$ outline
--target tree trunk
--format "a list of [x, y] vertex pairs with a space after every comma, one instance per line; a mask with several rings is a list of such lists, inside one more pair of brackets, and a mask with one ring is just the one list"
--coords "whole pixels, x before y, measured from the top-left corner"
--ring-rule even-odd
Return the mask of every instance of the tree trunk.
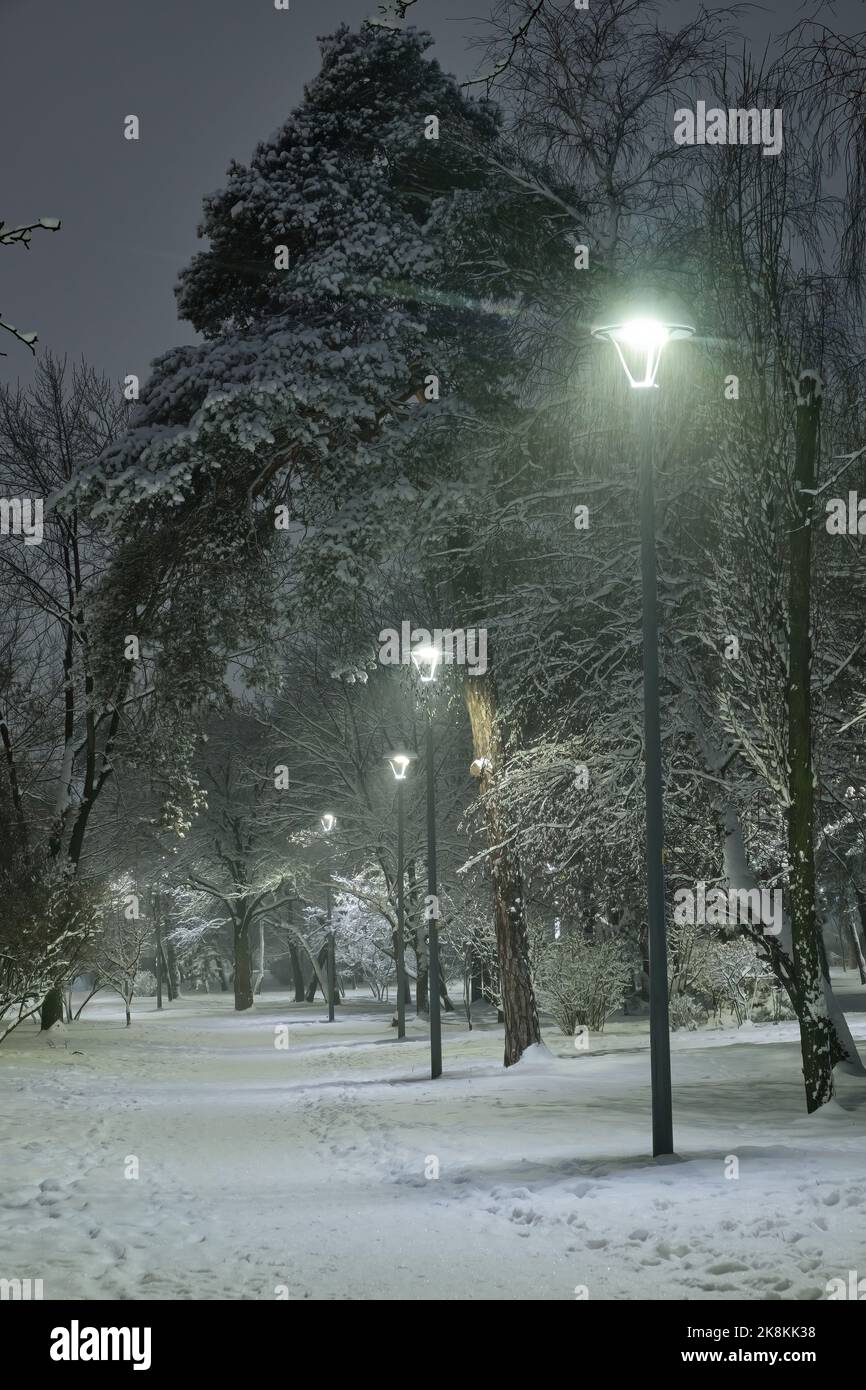
[[265, 965], [265, 927], [264, 920], [262, 917], [259, 922], [259, 934], [257, 960], [255, 976], [253, 984], [253, 994], [258, 996], [261, 992]]
[[[537, 1006], [529, 969], [527, 923], [520, 866], [516, 855], [509, 845], [511, 834], [494, 791], [485, 801], [485, 815], [491, 854], [489, 860], [493, 893], [502, 1008], [505, 1026], [504, 1062], [507, 1067], [518, 1061], [525, 1050], [541, 1040]], [[496, 718], [496, 696], [492, 676], [488, 674], [465, 677], [464, 693], [472, 731], [474, 755], [480, 766], [479, 788], [482, 794], [491, 792], [504, 766], [504, 752]]]
[[[783, 929], [779, 936], [765, 935], [762, 929], [750, 929], [746, 932], [762, 950], [781, 988], [785, 992], [799, 1021], [801, 1015], [802, 999], [793, 958], [790, 912], [783, 915]], [[751, 891], [761, 888], [748, 861], [741, 822], [735, 807], [729, 804], [717, 812], [724, 836], [723, 871], [729, 887], [739, 890]], [[865, 1070], [843, 1013], [834, 995], [828, 973], [822, 967], [821, 982], [830, 1035], [831, 1065], [845, 1061], [862, 1074]], [[823, 960], [823, 951], [819, 950], [819, 960]]]
[[[860, 933], [854, 920], [850, 920], [849, 924], [856, 951], [858, 969], [861, 983], [866, 985], [866, 965]], [[866, 892], [862, 892], [854, 883], [854, 892], [861, 926], [866, 932]]]
[[180, 982], [176, 952], [174, 943], [169, 935], [165, 941], [166, 973], [169, 985], [169, 995], [170, 1001], [176, 999], [180, 996]]
[[447, 985], [440, 971], [439, 984], [439, 990], [440, 998], [444, 1007], [447, 1012], [454, 1012], [454, 1007], [447, 991]]
[[162, 988], [163, 976], [162, 941], [162, 937], [159, 894], [154, 894], [153, 903], [155, 919], [156, 948], [155, 953], [156, 999], [156, 1010], [162, 1010], [163, 1006]]
[[[320, 980], [318, 975], [314, 969], [312, 978], [306, 992], [306, 1002], [313, 1002], [315, 998], [317, 988], [320, 987]], [[321, 971], [327, 971], [329, 951], [327, 940], [321, 947], [316, 959]], [[325, 988], [322, 988], [323, 998], [327, 1003], [327, 994]], [[327, 973], [323, 976], [327, 981]]]
[[792, 955], [800, 1006], [798, 1010], [807, 1110], [812, 1113], [834, 1097], [831, 1049], [832, 1026], [827, 1009], [822, 974], [815, 900], [814, 815], [814, 779], [812, 757], [811, 662], [811, 520], [814, 498], [820, 401], [817, 382], [800, 379], [796, 417], [796, 455], [790, 547], [787, 712], [787, 741], [790, 802], [787, 815]]
[[426, 1014], [429, 1010], [429, 1002], [428, 981], [429, 977], [425, 930], [423, 925], [419, 925], [416, 931], [416, 1014]]
[[469, 993], [470, 1003], [474, 1003], [484, 999], [483, 964], [477, 953], [470, 947], [470, 986]]
[[305, 996], [305, 985], [302, 964], [298, 949], [295, 944], [290, 944], [289, 948], [291, 960], [294, 983], [295, 997], [295, 1002], [304, 1002]]
[[42, 1004], [40, 1018], [42, 1031], [46, 1031], [63, 1019], [64, 1007], [62, 984], [57, 982], [46, 994]]
[[234, 919], [234, 1001], [236, 1011], [243, 1011], [253, 1006], [253, 995], [251, 973], [251, 955], [248, 926], [246, 921]]

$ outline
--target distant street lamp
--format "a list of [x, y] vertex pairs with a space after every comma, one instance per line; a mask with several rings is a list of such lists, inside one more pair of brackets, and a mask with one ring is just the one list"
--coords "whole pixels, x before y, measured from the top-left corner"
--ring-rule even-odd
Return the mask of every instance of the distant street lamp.
[[593, 329], [593, 336], [612, 343], [632, 388], [637, 392], [635, 417], [641, 452], [641, 551], [644, 689], [646, 832], [649, 956], [650, 1032], [653, 1156], [666, 1155], [674, 1152], [673, 1137], [663, 842], [663, 806], [658, 660], [657, 593], [654, 482], [654, 403], [657, 373], [664, 347], [672, 340], [690, 338], [695, 330], [686, 324], [664, 322], [656, 318], [637, 317]]
[[394, 935], [395, 959], [397, 975], [397, 1039], [405, 1038], [406, 992], [406, 981], [404, 951], [404, 866], [405, 810], [404, 789], [411, 756], [406, 754], [392, 754], [388, 758], [397, 786], [397, 808], [398, 820], [397, 843], [397, 929]]
[[[442, 1059], [438, 917], [436, 845], [433, 717], [432, 704], [428, 702], [425, 751], [427, 794], [427, 900], [425, 909], [428, 949], [428, 987], [430, 1022], [431, 1076], [434, 1080], [442, 1074]], [[411, 658], [422, 683], [434, 683], [442, 652], [437, 647], [426, 645], [413, 648]]]
[[327, 908], [326, 915], [328, 939], [327, 961], [328, 975], [328, 1021], [332, 1023], [335, 1019], [336, 974], [335, 955], [335, 936], [332, 926], [332, 862], [330, 834], [336, 824], [336, 817], [329, 812], [321, 816], [321, 825], [326, 837]]

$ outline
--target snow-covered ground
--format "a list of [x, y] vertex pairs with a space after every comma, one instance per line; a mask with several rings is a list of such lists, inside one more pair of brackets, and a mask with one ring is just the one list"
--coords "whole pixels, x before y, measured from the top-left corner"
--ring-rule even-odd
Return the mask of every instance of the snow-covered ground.
[[[138, 1001], [131, 1030], [124, 1029], [119, 1001], [96, 999], [82, 1021], [49, 1041], [28, 1023], [0, 1048], [0, 1242], [3, 1277], [43, 1278], [45, 1298], [574, 1299], [583, 1287], [590, 1299], [820, 1299], [831, 1278], [866, 1275], [866, 1081], [841, 1074], [838, 1100], [815, 1117], [804, 1116], [796, 1026], [789, 1024], [673, 1035], [676, 1161], [655, 1165], [649, 1158], [649, 1059], [645, 1020], [615, 1022], [583, 1053], [549, 1027], [546, 1044], [507, 1072], [501, 1066], [501, 1028], [449, 1021], [444, 1028], [445, 1075], [431, 1083], [424, 1027], [412, 1021], [407, 1041], [398, 1044], [386, 1008], [356, 995], [329, 1026], [320, 1003], [308, 1007], [270, 993], [248, 1015], [234, 1016], [229, 996], [194, 996], [155, 1012], [152, 1000]], [[864, 992], [848, 976], [840, 982], [854, 1035], [866, 1042]], [[278, 1047], [275, 1026], [289, 1024], [289, 1048]]]

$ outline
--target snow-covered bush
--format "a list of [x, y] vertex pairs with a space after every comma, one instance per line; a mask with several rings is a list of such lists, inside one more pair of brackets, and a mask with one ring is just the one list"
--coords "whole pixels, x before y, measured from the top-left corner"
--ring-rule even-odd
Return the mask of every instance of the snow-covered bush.
[[[377, 910], [375, 905], [356, 895], [350, 889], [341, 893], [334, 909], [333, 921], [337, 962], [354, 974], [363, 976], [376, 999], [385, 999], [389, 983], [394, 976], [395, 968], [392, 924]], [[367, 886], [366, 881], [358, 877], [363, 889]]]
[[786, 1006], [769, 965], [759, 955], [752, 940], [743, 936], [722, 938], [702, 925], [670, 923], [668, 927], [670, 1014], [672, 1027], [695, 1028], [712, 1017], [721, 1022], [732, 1015], [738, 1026], [754, 1019], [778, 1021], [785, 1015]]
[[137, 972], [134, 979], [133, 992], [135, 996], [143, 996], [152, 997], [156, 995], [157, 991], [157, 983], [156, 976], [150, 971], [145, 969]]
[[632, 967], [625, 944], [618, 938], [599, 940], [586, 936], [580, 929], [575, 929], [549, 942], [541, 954], [536, 969], [536, 982], [541, 1005], [552, 1013], [564, 1034], [573, 1035], [576, 1025], [583, 1025], [594, 1031], [602, 1031], [606, 1020], [622, 1007], [624, 996], [632, 981]]
[[83, 885], [63, 879], [50, 884], [36, 872], [18, 873], [11, 863], [0, 863], [0, 899], [4, 905], [0, 917], [0, 1042], [26, 1017], [37, 1009], [45, 994], [56, 984], [70, 978], [98, 919], [98, 905], [95, 895]]

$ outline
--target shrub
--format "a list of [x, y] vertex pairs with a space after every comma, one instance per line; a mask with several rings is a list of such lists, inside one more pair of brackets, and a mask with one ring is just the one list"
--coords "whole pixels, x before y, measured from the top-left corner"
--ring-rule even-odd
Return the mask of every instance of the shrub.
[[570, 1036], [579, 1024], [598, 1032], [603, 1030], [606, 1020], [622, 1007], [625, 994], [632, 985], [632, 966], [626, 947], [620, 939], [595, 940], [576, 929], [548, 943], [540, 956], [536, 970], [536, 983], [540, 1002], [554, 1017], [563, 1033]]

